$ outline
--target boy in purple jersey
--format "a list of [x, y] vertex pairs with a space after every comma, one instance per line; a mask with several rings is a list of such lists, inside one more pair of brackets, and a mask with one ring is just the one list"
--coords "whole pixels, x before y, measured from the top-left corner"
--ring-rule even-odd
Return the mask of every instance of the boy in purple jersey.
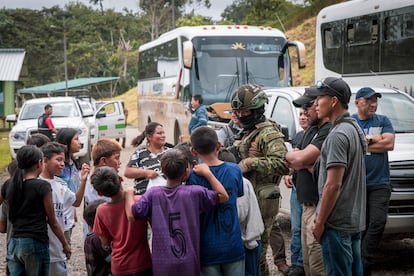
[[128, 219], [132, 221], [137, 218], [150, 217], [153, 234], [152, 247], [152, 257], [153, 275], [200, 275], [200, 213], [208, 210], [219, 203], [227, 202], [228, 196], [226, 190], [211, 172], [208, 166], [204, 164], [194, 166], [193, 170], [207, 179], [214, 190], [212, 191], [200, 186], [188, 186], [182, 185], [189, 177], [190, 171], [188, 158], [181, 150], [171, 149], [163, 154], [161, 158], [161, 169], [167, 178], [167, 186], [156, 186], [148, 190], [138, 201], [134, 203], [134, 188], [125, 190], [126, 200], [125, 207]]
[[[243, 183], [242, 172], [240, 168], [237, 164], [220, 161], [218, 158], [218, 153], [221, 147], [216, 133], [212, 128], [204, 126], [200, 126], [191, 133], [192, 153], [202, 161], [202, 163], [208, 165], [211, 171], [214, 175], [223, 185], [229, 196], [229, 200], [200, 215], [201, 236], [201, 268], [203, 276], [216, 275], [245, 275], [245, 255], [240, 226], [238, 219], [237, 204], [237, 197], [243, 196]], [[196, 185], [205, 187], [211, 190], [212, 186], [208, 183], [208, 179], [191, 172], [186, 185]]]

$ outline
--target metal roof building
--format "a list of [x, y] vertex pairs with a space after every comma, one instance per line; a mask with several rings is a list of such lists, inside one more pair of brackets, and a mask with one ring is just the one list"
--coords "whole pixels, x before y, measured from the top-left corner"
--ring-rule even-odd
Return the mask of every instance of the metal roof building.
[[24, 59], [25, 55], [25, 49], [9, 48], [11, 49], [0, 49], [0, 81], [18, 81], [23, 64]]
[[55, 94], [68, 93], [80, 91], [84, 91], [86, 89], [81, 89], [88, 86], [105, 84], [106, 83], [112, 83], [117, 81], [120, 77], [92, 77], [90, 78], [81, 78], [65, 81], [27, 88], [19, 89], [17, 93], [24, 94], [48, 94], [46, 95]]

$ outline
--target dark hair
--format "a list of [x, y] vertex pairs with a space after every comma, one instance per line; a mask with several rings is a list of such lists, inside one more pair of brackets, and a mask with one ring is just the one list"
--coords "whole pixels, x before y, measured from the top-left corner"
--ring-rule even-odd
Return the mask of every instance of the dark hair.
[[46, 104], [44, 107], [45, 110], [49, 108], [52, 108], [52, 105], [50, 104]]
[[191, 138], [190, 136], [192, 146], [198, 153], [203, 155], [206, 154], [212, 153], [216, 147], [218, 142], [218, 138], [215, 130], [207, 126], [199, 126], [201, 127], [197, 127], [191, 134]]
[[117, 173], [114, 168], [107, 166], [104, 166], [97, 168], [91, 177], [91, 183], [97, 192], [107, 197], [111, 197], [115, 195], [120, 191], [121, 187], [119, 177]]
[[144, 132], [143, 132], [132, 140], [131, 145], [135, 147], [139, 146], [147, 136], [148, 135], [153, 135], [155, 131], [155, 129], [159, 126], [163, 127], [163, 125], [157, 122], [151, 122], [146, 125]]
[[59, 130], [56, 137], [56, 142], [57, 142], [66, 146], [65, 159], [68, 160], [71, 158], [70, 154], [71, 146], [71, 142], [73, 138], [79, 132], [75, 129], [71, 128], [63, 128]]
[[201, 95], [194, 95], [193, 98], [194, 100], [198, 101], [200, 105], [203, 103], [203, 99]]
[[29, 145], [34, 145], [38, 147], [40, 147], [45, 144], [51, 141], [49, 137], [41, 133], [35, 133], [28, 138], [27, 143]]
[[16, 159], [14, 159], [8, 164], [7, 169], [7, 170], [10, 176], [13, 177], [18, 167], [18, 164]]
[[191, 144], [188, 142], [182, 142], [178, 144], [173, 148], [181, 150], [187, 157], [190, 163], [198, 163], [198, 158], [194, 155], [191, 152], [190, 147], [191, 149]]
[[12, 181], [7, 191], [7, 198], [9, 206], [9, 216], [12, 223], [16, 219], [15, 212], [19, 207], [22, 203], [24, 195], [22, 191], [23, 187], [23, 181], [26, 171], [30, 171], [32, 169], [43, 159], [43, 155], [40, 149], [33, 145], [25, 145], [19, 149], [16, 156], [17, 164], [17, 168], [12, 179]]
[[46, 159], [51, 159], [53, 155], [64, 153], [66, 152], [66, 146], [61, 144], [57, 142], [49, 142], [45, 144], [40, 148], [42, 150], [44, 157], [48, 158]]
[[98, 165], [101, 158], [104, 157], [110, 157], [115, 153], [121, 152], [122, 148], [119, 144], [119, 143], [113, 140], [107, 138], [103, 138], [98, 140], [96, 144], [93, 146], [92, 153], [91, 153], [93, 161], [93, 165], [96, 166]]
[[189, 163], [187, 156], [180, 150], [178, 149], [173, 149], [166, 151], [161, 157], [160, 161], [161, 165], [161, 171], [170, 179], [179, 179], [185, 172], [188, 167]]
[[88, 225], [89, 226], [93, 227], [96, 214], [96, 210], [99, 205], [106, 202], [104, 201], [106, 200], [100, 199], [93, 201], [86, 206], [83, 212], [83, 217], [86, 222]]

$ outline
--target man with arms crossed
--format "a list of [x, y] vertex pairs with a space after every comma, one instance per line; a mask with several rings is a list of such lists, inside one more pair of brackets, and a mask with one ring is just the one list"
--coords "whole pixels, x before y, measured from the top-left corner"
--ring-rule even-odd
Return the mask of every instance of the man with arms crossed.
[[308, 95], [317, 96], [316, 103], [316, 111], [319, 118], [329, 118], [332, 127], [321, 148], [318, 183], [319, 199], [313, 233], [316, 240], [321, 243], [326, 275], [362, 275], [361, 244], [361, 233], [365, 228], [366, 189], [365, 184], [365, 157], [367, 147], [363, 133], [356, 122], [348, 113], [348, 106], [351, 94], [349, 86], [341, 79], [330, 77], [317, 83], [316, 87], [309, 90]]
[[390, 175], [388, 159], [388, 151], [394, 150], [395, 134], [392, 124], [386, 116], [376, 114], [378, 103], [378, 99], [383, 96], [367, 86], [357, 91], [355, 103], [357, 109], [357, 113], [352, 115], [356, 120], [364, 133], [368, 146], [368, 152], [365, 157], [366, 173], [367, 204], [366, 211], [366, 229], [362, 236], [362, 257], [364, 269], [364, 275], [370, 275], [375, 255], [385, 227], [391, 193], [390, 180]]
[[288, 165], [291, 169], [297, 170], [296, 187], [299, 202], [302, 204], [302, 225], [301, 234], [303, 262], [306, 275], [325, 275], [321, 247], [314, 237], [312, 232], [316, 213], [316, 207], [319, 199], [318, 190], [318, 183], [315, 182], [309, 169], [312, 168], [315, 162], [319, 156], [322, 145], [329, 132], [331, 125], [328, 121], [328, 118], [317, 118], [316, 107], [314, 103], [316, 97], [310, 97], [307, 92], [316, 88], [314, 87], [306, 88], [304, 95], [293, 101], [293, 104], [297, 107], [302, 106], [309, 118], [310, 127], [306, 131], [302, 140], [298, 145], [296, 150], [291, 151], [286, 154], [286, 158]]

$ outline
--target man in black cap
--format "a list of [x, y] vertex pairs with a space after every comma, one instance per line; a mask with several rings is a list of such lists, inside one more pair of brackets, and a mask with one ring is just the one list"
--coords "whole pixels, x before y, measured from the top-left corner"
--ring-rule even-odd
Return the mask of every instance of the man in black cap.
[[364, 269], [364, 275], [369, 275], [374, 262], [374, 258], [385, 227], [391, 193], [390, 180], [390, 175], [388, 159], [388, 151], [393, 150], [395, 139], [395, 132], [390, 121], [386, 116], [376, 114], [378, 104], [378, 100], [382, 95], [369, 87], [363, 87], [357, 92], [355, 102], [357, 109], [357, 113], [352, 115], [356, 120], [364, 133], [368, 146], [368, 152], [365, 157], [366, 173], [367, 204], [366, 223], [366, 229], [362, 236], [362, 257]]
[[351, 94], [349, 86], [341, 79], [330, 77], [317, 83], [315, 87], [308, 88], [308, 96], [316, 96], [316, 111], [320, 119], [329, 117], [332, 127], [322, 146], [318, 171], [318, 184], [319, 200], [313, 233], [316, 240], [321, 243], [326, 275], [362, 275], [361, 244], [361, 233], [365, 228], [366, 191], [365, 184], [365, 164], [366, 144], [364, 135], [356, 122], [348, 113], [348, 106]]
[[297, 107], [302, 107], [305, 111], [309, 119], [310, 126], [305, 133], [301, 143], [299, 143], [296, 150], [290, 151], [286, 154], [286, 158], [289, 168], [293, 169], [297, 171], [296, 184], [297, 197], [302, 206], [302, 231], [301, 235], [303, 262], [306, 275], [325, 275], [322, 254], [320, 245], [315, 239], [312, 232], [316, 213], [316, 207], [319, 199], [318, 188], [318, 183], [315, 182], [311, 173], [308, 168], [313, 166], [319, 156], [322, 145], [329, 132], [331, 125], [328, 121], [328, 117], [318, 118], [316, 111], [315, 101], [316, 97], [309, 96], [308, 92], [317, 88], [315, 87], [305, 88], [305, 94], [292, 102]]

